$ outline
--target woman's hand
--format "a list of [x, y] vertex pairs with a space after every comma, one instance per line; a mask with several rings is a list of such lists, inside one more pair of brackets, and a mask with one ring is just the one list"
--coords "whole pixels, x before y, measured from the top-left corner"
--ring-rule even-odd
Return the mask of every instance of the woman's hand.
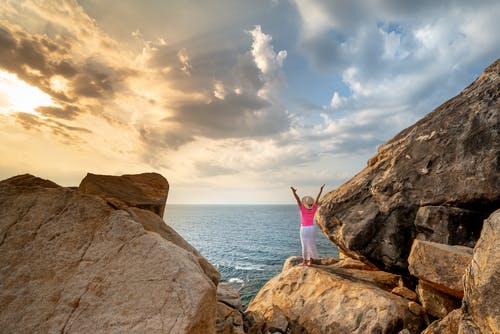
[[291, 188], [293, 195], [296, 200], [298, 206], [300, 207], [301, 203], [300, 199], [296, 192], [298, 190], [292, 186], [289, 188]]
[[320, 188], [320, 190], [316, 198], [315, 203], [316, 204], [318, 204], [320, 199], [321, 195], [322, 192], [324, 187], [325, 187], [325, 184], [323, 184]]

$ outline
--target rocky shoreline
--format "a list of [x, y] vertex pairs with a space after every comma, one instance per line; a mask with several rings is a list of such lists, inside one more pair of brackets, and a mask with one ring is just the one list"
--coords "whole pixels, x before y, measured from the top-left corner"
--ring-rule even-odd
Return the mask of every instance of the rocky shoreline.
[[291, 267], [287, 264], [282, 273], [267, 283], [249, 305], [248, 311], [265, 317], [264, 332], [303, 333], [500, 333], [500, 327], [500, 183], [500, 141], [498, 135], [500, 127], [500, 58], [487, 68], [482, 75], [457, 96], [451, 99], [380, 147], [376, 156], [368, 161], [367, 167], [342, 186], [323, 197], [315, 218], [322, 231], [352, 263], [357, 261], [369, 267], [347, 270], [343, 260], [326, 265], [321, 263], [311, 268]]
[[322, 199], [316, 218], [322, 232], [341, 249], [341, 259], [317, 259], [312, 267], [297, 266], [301, 258], [292, 257], [287, 260], [280, 274], [265, 284], [245, 310], [238, 293], [220, 281], [220, 274], [202, 255], [162, 220], [170, 185], [163, 176], [153, 173], [117, 176], [88, 174], [78, 187], [67, 188], [28, 174], [15, 176], [0, 182], [0, 326], [5, 333], [238, 333], [256, 334], [279, 333], [500, 333], [500, 148], [498, 136], [500, 103], [500, 60], [497, 60], [473, 83], [462, 92], [380, 147], [379, 152], [358, 175]]

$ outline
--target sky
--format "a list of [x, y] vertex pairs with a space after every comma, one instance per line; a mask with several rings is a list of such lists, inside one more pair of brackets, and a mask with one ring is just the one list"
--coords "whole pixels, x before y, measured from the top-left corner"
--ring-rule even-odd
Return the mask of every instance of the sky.
[[492, 62], [500, 56], [500, 0], [425, 0], [421, 1], [387, 0], [346, 1], [338, 0], [187, 0], [179, 1], [157, 0], [0, 0], [0, 180], [27, 172], [65, 186], [77, 186], [87, 172], [114, 175], [156, 172], [166, 177], [170, 185], [168, 204], [278, 204], [294, 202], [289, 186], [297, 186], [299, 195], [316, 195], [321, 184], [326, 184], [325, 192], [332, 191], [364, 168], [368, 159], [376, 154], [377, 147], [465, 88]]

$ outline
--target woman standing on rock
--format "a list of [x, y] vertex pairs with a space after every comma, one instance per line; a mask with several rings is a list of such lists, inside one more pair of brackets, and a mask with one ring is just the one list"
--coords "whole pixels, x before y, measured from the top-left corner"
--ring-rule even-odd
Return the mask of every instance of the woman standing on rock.
[[323, 184], [320, 189], [315, 201], [311, 196], [304, 196], [301, 201], [297, 194], [297, 190], [293, 187], [290, 187], [296, 200], [301, 214], [301, 221], [300, 236], [302, 248], [302, 252], [303, 262], [300, 264], [309, 266], [313, 263], [313, 259], [318, 257], [315, 239], [314, 217], [321, 194], [325, 185]]

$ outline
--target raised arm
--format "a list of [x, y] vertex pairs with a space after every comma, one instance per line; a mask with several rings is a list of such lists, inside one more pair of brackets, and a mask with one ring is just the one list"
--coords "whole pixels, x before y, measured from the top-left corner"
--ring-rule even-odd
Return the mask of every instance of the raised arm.
[[320, 190], [317, 196], [314, 204], [317, 205], [321, 196], [323, 189], [325, 185], [324, 183], [320, 188]]
[[300, 208], [301, 205], [301, 201], [299, 197], [296, 192], [297, 191], [296, 188], [292, 187], [291, 188], [292, 192], [297, 202], [297, 204]]

